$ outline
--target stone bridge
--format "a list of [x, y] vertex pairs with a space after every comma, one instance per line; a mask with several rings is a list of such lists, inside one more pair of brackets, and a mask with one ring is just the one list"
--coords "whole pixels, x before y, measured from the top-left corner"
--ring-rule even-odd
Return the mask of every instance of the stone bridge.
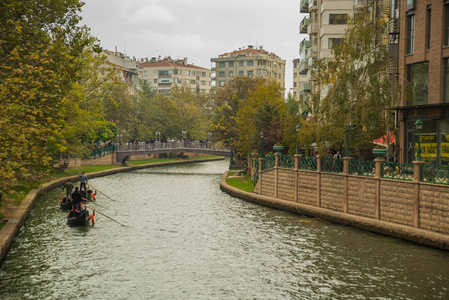
[[217, 147], [217, 145], [212, 143], [192, 142], [175, 141], [173, 142], [169, 142], [163, 143], [159, 142], [151, 143], [130, 144], [124, 145], [118, 145], [116, 156], [116, 161], [119, 163], [125, 163], [128, 158], [133, 155], [152, 154], [175, 153], [197, 153], [215, 155], [226, 156], [230, 157], [230, 150], [226, 148], [222, 147]]

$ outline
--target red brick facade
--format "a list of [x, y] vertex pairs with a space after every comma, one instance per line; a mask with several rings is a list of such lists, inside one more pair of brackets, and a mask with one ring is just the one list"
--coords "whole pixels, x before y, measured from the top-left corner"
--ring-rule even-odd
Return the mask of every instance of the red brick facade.
[[[421, 119], [424, 124], [421, 137], [421, 145], [422, 159], [429, 163], [449, 165], [449, 139], [445, 139], [449, 132], [449, 100], [447, 96], [449, 87], [447, 85], [448, 81], [449, 47], [447, 39], [449, 18], [447, 14], [449, 1], [443, 0], [400, 0], [398, 11], [399, 21], [399, 81], [402, 91], [402, 98], [398, 107], [399, 135], [399, 161], [404, 162], [411, 162], [416, 159], [415, 155], [417, 144], [417, 132], [413, 125], [416, 120]], [[410, 51], [410, 39], [413, 35], [413, 52]], [[411, 19], [414, 24], [412, 29], [410, 25]]]

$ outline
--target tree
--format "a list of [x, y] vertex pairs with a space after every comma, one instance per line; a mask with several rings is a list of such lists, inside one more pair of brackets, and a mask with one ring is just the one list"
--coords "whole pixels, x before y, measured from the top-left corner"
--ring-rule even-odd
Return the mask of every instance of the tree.
[[47, 174], [51, 166], [51, 158], [49, 154], [53, 149], [62, 147], [59, 137], [60, 130], [64, 124], [63, 110], [74, 84], [80, 81], [83, 74], [81, 70], [85, 67], [86, 61], [85, 50], [94, 48], [97, 42], [90, 35], [87, 27], [79, 25], [82, 2], [75, 0], [39, 0], [35, 1], [15, 0], [5, 0], [0, 3], [0, 193], [8, 191], [20, 181], [35, 183]]
[[263, 79], [259, 79], [252, 77], [236, 77], [231, 80], [223, 87], [219, 89], [216, 93], [212, 119], [210, 127], [214, 135], [214, 139], [228, 145], [235, 146], [235, 143], [238, 138], [238, 131], [235, 119], [238, 109], [239, 104], [247, 100], [251, 93], [261, 81]]
[[[348, 27], [341, 43], [333, 48], [335, 60], [320, 60], [317, 64], [317, 82], [320, 86], [320, 90], [313, 98], [313, 119], [310, 125], [314, 130], [303, 130], [300, 135], [310, 134], [315, 135], [319, 146], [326, 147], [332, 146], [339, 147], [344, 143], [346, 125], [351, 123], [356, 125], [356, 129], [351, 132], [350, 146], [360, 148], [368, 147], [374, 139], [386, 134], [385, 114], [387, 109], [394, 105], [399, 100], [398, 89], [393, 86], [388, 75], [388, 51], [386, 42], [387, 26], [381, 7], [374, 0], [360, 13], [348, 21]], [[307, 140], [306, 136], [301, 139]]]
[[282, 89], [275, 81], [269, 80], [267, 81], [259, 81], [258, 85], [248, 98], [248, 100], [240, 102], [238, 108], [235, 119], [237, 127], [238, 137], [236, 143], [237, 150], [240, 154], [244, 154], [250, 151], [258, 148], [260, 137], [260, 133], [264, 132], [264, 149], [270, 148], [276, 143], [282, 141], [281, 122], [282, 118], [287, 117], [288, 113], [287, 107], [282, 97]]

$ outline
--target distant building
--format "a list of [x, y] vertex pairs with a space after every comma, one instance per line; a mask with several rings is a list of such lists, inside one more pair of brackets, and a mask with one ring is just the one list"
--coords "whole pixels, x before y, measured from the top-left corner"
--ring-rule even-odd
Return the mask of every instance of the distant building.
[[102, 53], [107, 56], [106, 66], [114, 70], [113, 76], [114, 80], [128, 84], [127, 85], [129, 94], [134, 95], [138, 94], [141, 88], [138, 76], [138, 67], [137, 62], [135, 58], [131, 59], [123, 54], [119, 52], [115, 52], [107, 50], [103, 50]]
[[390, 43], [390, 56], [394, 58], [389, 64], [398, 68], [389, 68], [392, 74], [397, 73], [398, 82], [402, 88], [402, 97], [399, 107], [396, 108], [399, 127], [399, 158], [401, 162], [411, 163], [416, 157], [418, 142], [418, 131], [415, 126], [415, 122], [419, 119], [424, 123], [420, 132], [421, 159], [429, 163], [439, 165], [449, 165], [449, 0], [391, 0]]
[[185, 84], [198, 94], [204, 94], [209, 92], [211, 88], [211, 71], [208, 69], [193, 65], [187, 63], [187, 58], [174, 60], [169, 57], [162, 59], [153, 58], [139, 64], [139, 78], [146, 81], [153, 87], [157, 88], [158, 93], [166, 95], [170, 95], [171, 89], [177, 85], [181, 85]]
[[218, 58], [212, 58], [212, 71], [216, 74], [213, 78], [216, 86], [220, 87], [233, 78], [239, 76], [250, 76], [272, 78], [283, 88], [285, 88], [285, 71], [286, 61], [281, 59], [280, 57], [263, 49], [263, 47], [255, 48], [252, 46], [248, 46], [248, 48], [241, 49], [219, 55]]

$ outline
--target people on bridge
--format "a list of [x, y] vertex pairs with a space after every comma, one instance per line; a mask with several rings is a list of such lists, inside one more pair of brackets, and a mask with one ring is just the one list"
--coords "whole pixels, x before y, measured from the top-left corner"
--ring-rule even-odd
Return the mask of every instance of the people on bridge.
[[86, 191], [86, 185], [88, 182], [87, 176], [86, 176], [84, 171], [77, 175], [80, 177], [80, 190], [82, 191]]
[[65, 188], [66, 192], [66, 200], [69, 201], [72, 197], [73, 185], [71, 181], [69, 179], [63, 186], [62, 188], [63, 192]]

